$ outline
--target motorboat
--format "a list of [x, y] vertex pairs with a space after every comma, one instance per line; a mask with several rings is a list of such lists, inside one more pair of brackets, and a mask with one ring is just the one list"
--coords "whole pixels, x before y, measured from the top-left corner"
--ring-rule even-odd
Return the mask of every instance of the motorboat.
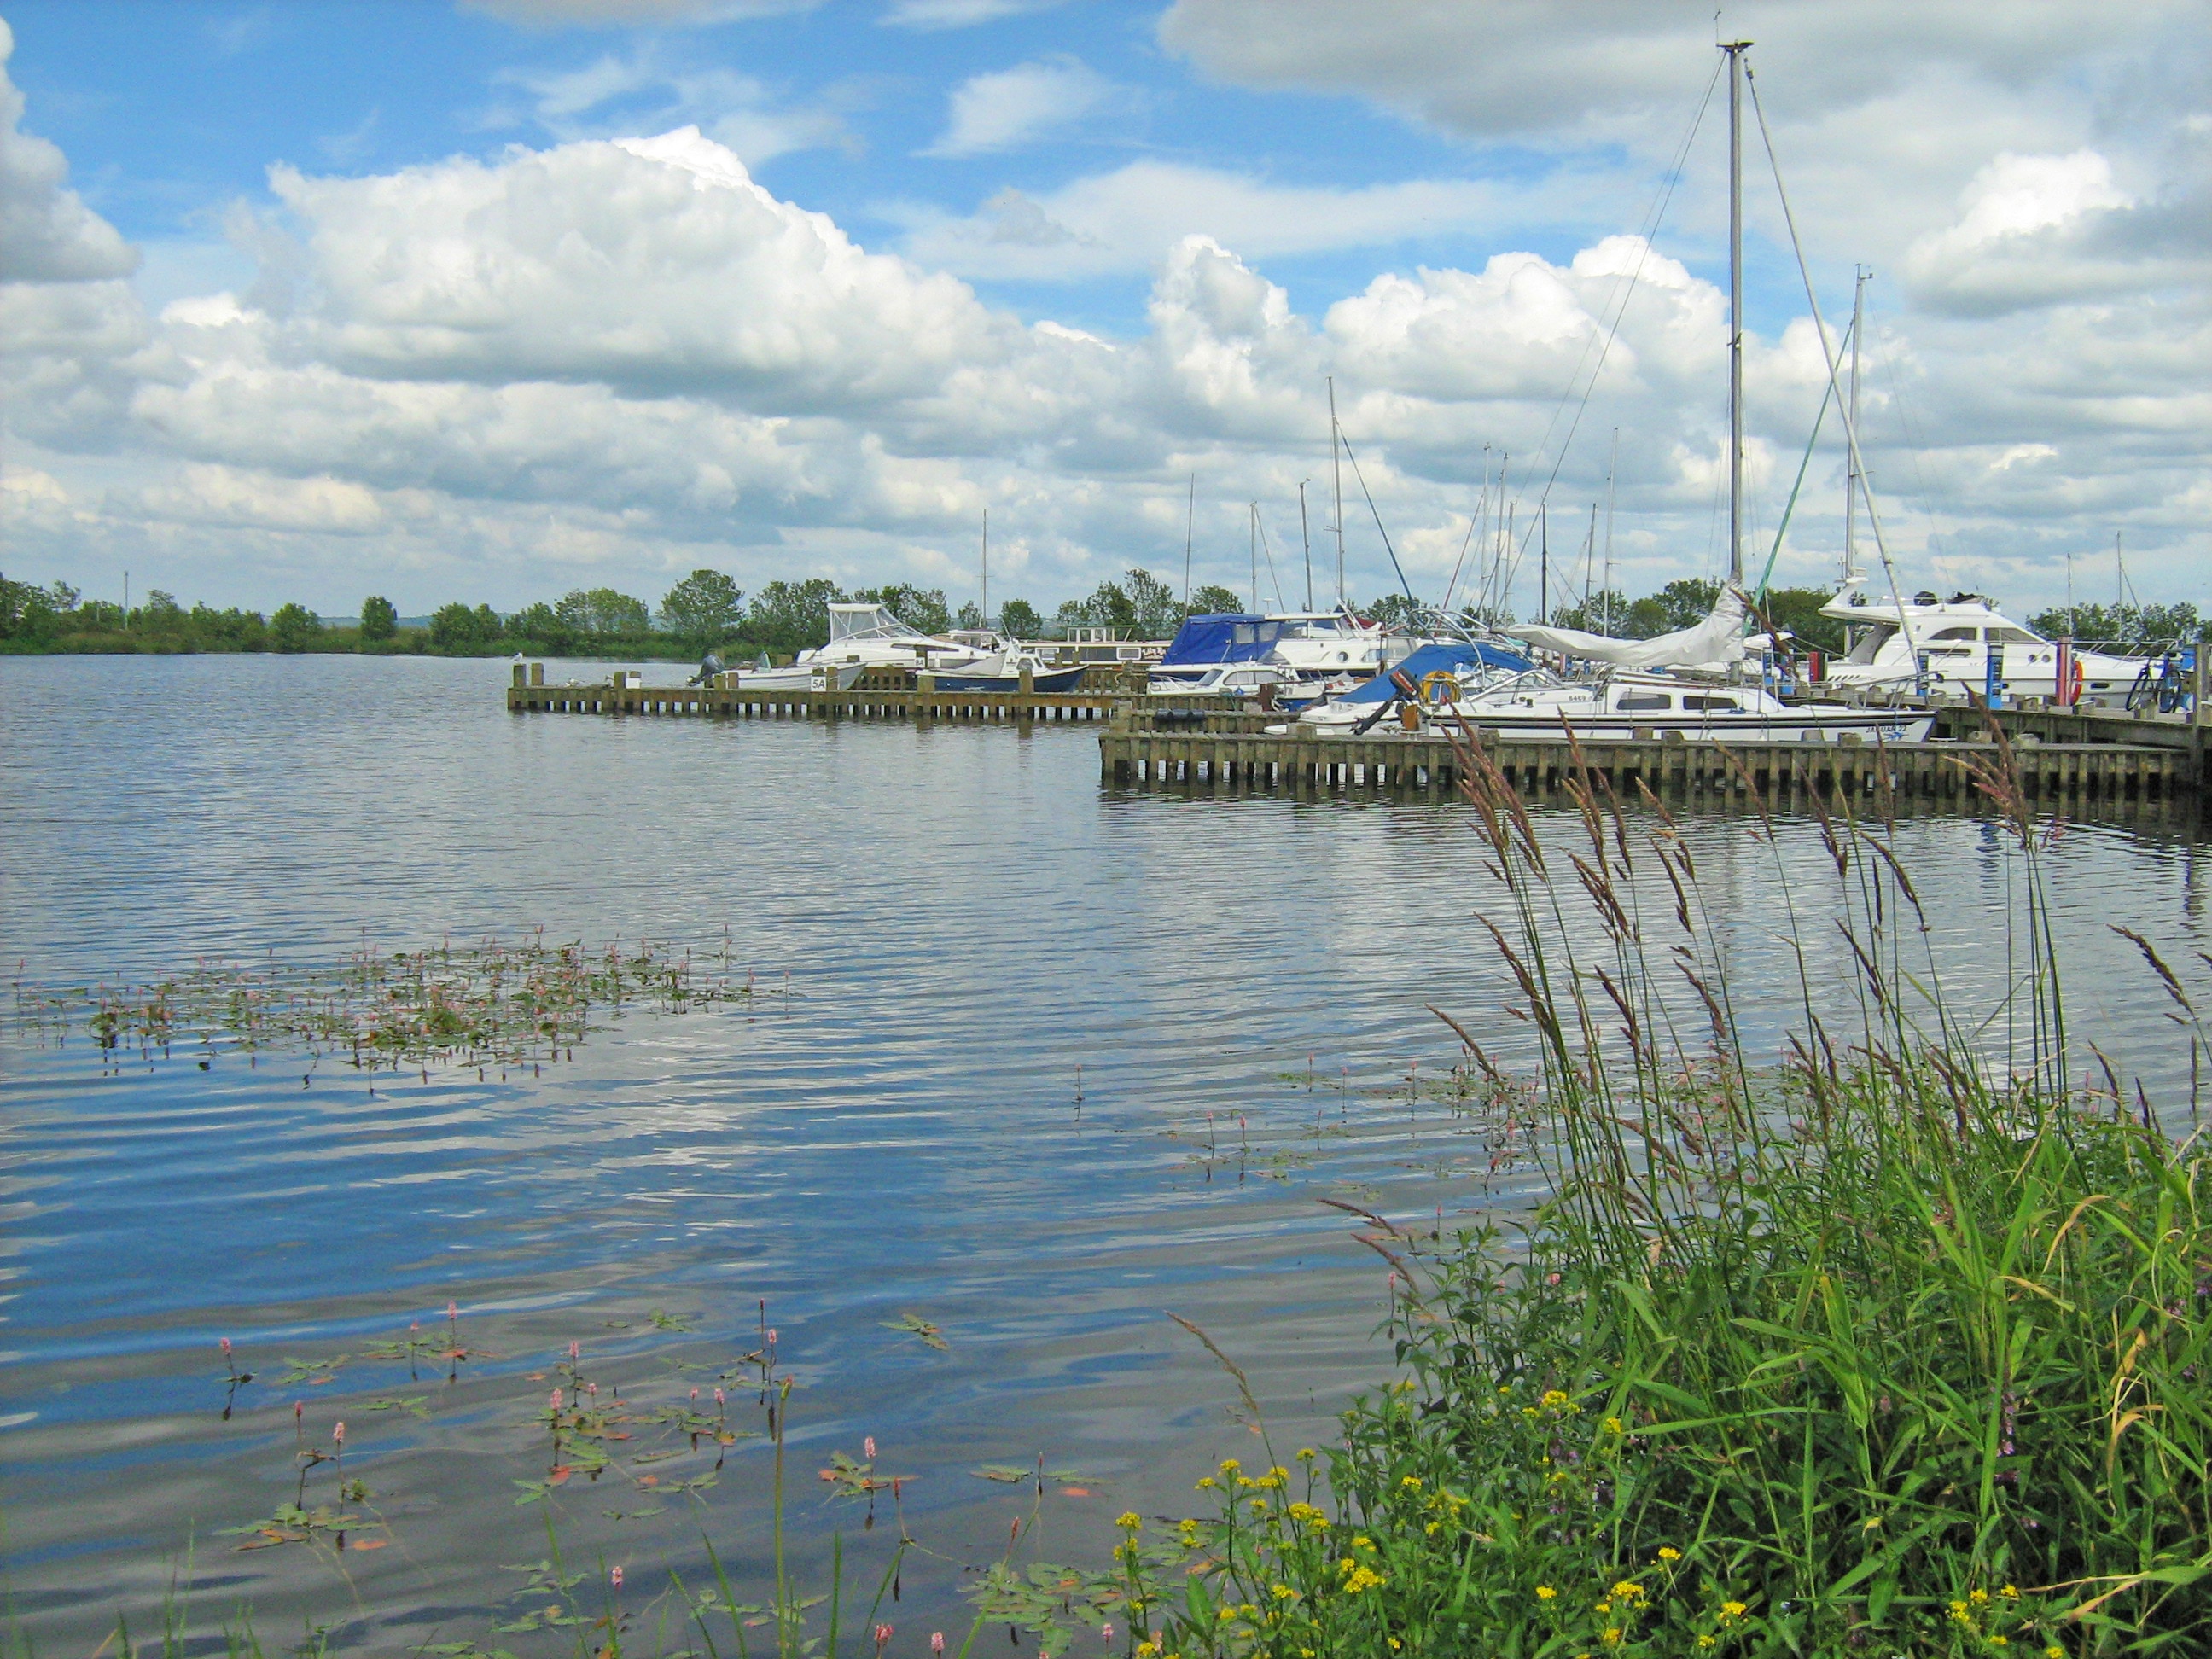
[[[1960, 592], [1946, 600], [1925, 591], [1905, 601], [1873, 599], [1848, 588], [1821, 608], [1820, 615], [1846, 623], [1851, 642], [1846, 653], [1826, 661], [1823, 683], [1829, 685], [1905, 690], [1923, 685], [1929, 697], [1957, 702], [1985, 695], [1991, 684], [1991, 653], [1996, 653], [1996, 678], [2002, 696], [2058, 697], [2061, 646], [2002, 614], [1984, 595]], [[2068, 646], [2072, 701], [2087, 707], [2123, 707], [2142, 696], [2157, 666], [2154, 658], [2115, 654]]]
[[804, 659], [780, 666], [766, 666], [764, 655], [762, 666], [735, 671], [729, 675], [738, 690], [757, 691], [777, 690], [805, 691], [849, 690], [871, 666], [864, 662], [834, 664]]
[[1384, 629], [1346, 610], [1274, 614], [1262, 619], [1282, 628], [1268, 655], [1300, 679], [1321, 679], [1348, 675], [1363, 679], [1380, 672], [1385, 661], [1386, 639]]
[[1285, 633], [1285, 623], [1255, 613], [1206, 613], [1186, 617], [1158, 661], [1151, 665], [1149, 678], [1153, 690], [1181, 690], [1214, 667], [1267, 662]]
[[[996, 651], [952, 671], [933, 671], [934, 686], [940, 690], [988, 692], [1041, 691], [1060, 693], [1079, 690], [1088, 665], [1079, 662], [1072, 665], [1049, 665], [1030, 646], [1007, 641]], [[1029, 684], [1022, 683], [1026, 673]]]
[[1416, 709], [1420, 725], [1472, 726], [1516, 741], [1624, 741], [1677, 733], [1687, 740], [1834, 741], [1850, 734], [1871, 742], [1925, 741], [1935, 716], [1926, 710], [1856, 708], [1836, 703], [1784, 704], [1759, 687], [1653, 671], [1618, 669], [1596, 678], [1570, 680], [1534, 665], [1471, 688], [1454, 665], [1416, 653], [1391, 672], [1301, 716], [1298, 724], [1321, 736], [1356, 736], [1373, 728], [1395, 708]]

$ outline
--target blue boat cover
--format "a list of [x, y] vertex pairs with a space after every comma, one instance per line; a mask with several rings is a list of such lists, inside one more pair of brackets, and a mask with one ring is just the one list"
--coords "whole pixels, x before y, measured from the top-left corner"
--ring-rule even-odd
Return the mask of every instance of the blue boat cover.
[[1524, 672], [1534, 665], [1516, 653], [1486, 643], [1432, 642], [1421, 646], [1390, 670], [1356, 689], [1342, 695], [1337, 701], [1358, 703], [1382, 703], [1402, 696], [1392, 680], [1392, 674], [1402, 674], [1418, 686], [1428, 673], [1442, 672], [1456, 676], [1481, 665]]
[[1159, 667], [1196, 666], [1254, 661], [1265, 657], [1282, 637], [1286, 624], [1255, 615], [1236, 613], [1219, 613], [1190, 617], [1183, 623], [1160, 661]]

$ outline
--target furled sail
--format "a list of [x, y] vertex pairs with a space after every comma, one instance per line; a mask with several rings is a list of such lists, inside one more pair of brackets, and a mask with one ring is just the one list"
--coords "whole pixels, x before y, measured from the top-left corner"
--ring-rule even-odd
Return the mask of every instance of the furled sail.
[[1578, 630], [1534, 625], [1522, 626], [1514, 630], [1531, 645], [1577, 658], [1633, 668], [1694, 668], [1732, 665], [1745, 655], [1744, 624], [1747, 599], [1740, 588], [1724, 586], [1711, 614], [1693, 626], [1645, 640], [1619, 639]]

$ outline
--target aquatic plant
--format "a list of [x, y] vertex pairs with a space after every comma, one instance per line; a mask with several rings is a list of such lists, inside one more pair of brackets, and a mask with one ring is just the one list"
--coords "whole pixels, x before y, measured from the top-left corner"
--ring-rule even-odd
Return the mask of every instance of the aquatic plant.
[[171, 1059], [180, 1047], [198, 1057], [204, 1071], [225, 1053], [293, 1053], [334, 1061], [368, 1074], [443, 1066], [518, 1068], [559, 1060], [604, 1020], [629, 1012], [677, 1013], [721, 1005], [752, 1005], [789, 997], [788, 987], [760, 987], [750, 970], [738, 979], [726, 934], [714, 955], [647, 939], [589, 948], [580, 940], [547, 944], [541, 930], [529, 938], [386, 952], [366, 942], [337, 965], [204, 957], [179, 973], [143, 982], [48, 987], [27, 981], [20, 964], [6, 1019], [16, 1033], [59, 1043], [81, 1027], [106, 1059]]
[[[1585, 774], [1576, 845], [1550, 847], [1468, 733], [1461, 739], [1466, 791], [1504, 902], [1486, 926], [1539, 1045], [1530, 1153], [1545, 1163], [1554, 1196], [1523, 1224], [1427, 1239], [1370, 1213], [1364, 1238], [1391, 1261], [1390, 1334], [1401, 1375], [1346, 1414], [1342, 1444], [1249, 1474], [1233, 1460], [1198, 1482], [1212, 1509], [1176, 1528], [1187, 1558], [1161, 1569], [1129, 1557], [1137, 1659], [1163, 1655], [2186, 1653], [2211, 1634], [2212, 1224], [2199, 1204], [2204, 1160], [2100, 1062], [2079, 1076], [2039, 895], [2012, 977], [2028, 1044], [2010, 1048], [2001, 1021], [1973, 1022], [1943, 989], [1918, 897], [1885, 831], [1839, 804], [1820, 818], [1834, 887], [1773, 894], [1778, 927], [1805, 913], [1839, 915], [1859, 977], [1832, 998], [1801, 979], [1796, 1024], [1778, 1064], [1754, 1065], [1693, 855], [1657, 801], [1637, 821]], [[2038, 832], [2000, 755], [1978, 775], [2036, 890]], [[2191, 989], [2147, 941], [2136, 941], [2195, 1044], [2203, 1040]], [[1639, 860], [1655, 865], [1673, 902], [1647, 914], [1630, 878]], [[1504, 1085], [1504, 1068], [1457, 1025], [1470, 1060]], [[1580, 947], [1571, 914], [1595, 918], [1596, 952]]]

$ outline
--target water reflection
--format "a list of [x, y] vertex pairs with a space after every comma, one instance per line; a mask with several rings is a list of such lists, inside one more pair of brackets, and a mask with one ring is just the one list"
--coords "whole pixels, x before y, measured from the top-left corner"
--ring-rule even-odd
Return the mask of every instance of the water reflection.
[[[1049, 1494], [1045, 1551], [1097, 1553], [1118, 1509], [1180, 1512], [1199, 1462], [1247, 1448], [1226, 1378], [1163, 1311], [1196, 1319], [1248, 1368], [1285, 1442], [1316, 1436], [1345, 1394], [1378, 1374], [1382, 1283], [1325, 1194], [1451, 1224], [1534, 1190], [1443, 1090], [1459, 1044], [1421, 1006], [1436, 1000], [1506, 1055], [1526, 1042], [1475, 913], [1495, 901], [1479, 842], [1454, 805], [1101, 792], [1093, 732], [507, 716], [497, 663], [189, 659], [0, 662], [0, 930], [42, 976], [150, 975], [212, 951], [307, 961], [487, 933], [709, 941], [793, 992], [788, 1005], [626, 1021], [538, 1076], [447, 1071], [408, 1084], [241, 1058], [103, 1069], [85, 1048], [9, 1045], [0, 1089], [6, 1168], [7, 1542], [24, 1612], [40, 1633], [97, 1643], [119, 1596], [152, 1599], [189, 1534], [231, 1601], [251, 1595], [283, 1620], [349, 1606], [343, 1583], [297, 1550], [236, 1556], [211, 1531], [253, 1519], [292, 1490], [295, 1398], [311, 1429], [343, 1417], [398, 1546], [348, 1566], [366, 1605], [472, 1636], [499, 1564], [534, 1555], [508, 1482], [532, 1469], [546, 1366], [573, 1339], [628, 1399], [674, 1401], [755, 1342], [763, 1299], [796, 1377], [805, 1549], [858, 1513], [824, 1508], [811, 1468], [872, 1434], [902, 1472], [916, 1531], [951, 1562], [909, 1572], [901, 1619], [952, 1628], [956, 1565], [988, 1558], [1024, 1497], [969, 1472], [1036, 1456], [1097, 1477], [1091, 1498]], [[2193, 825], [2142, 817], [2068, 825], [2045, 853], [2076, 1025], [2169, 1094], [2186, 1078], [2160, 994], [2112, 922], [2192, 949], [2205, 928]], [[1820, 997], [1850, 996], [1850, 953], [1830, 924], [1836, 876], [1809, 823], [1723, 812], [1683, 819], [1758, 1042], [1777, 1043], [1801, 945]], [[1983, 820], [1931, 813], [1896, 829], [1936, 925], [1927, 948], [1955, 994], [1993, 1003], [2008, 981], [2004, 924], [2026, 898], [2021, 852]], [[744, 1442], [705, 1510], [599, 1486], [562, 1495], [584, 1548], [641, 1565], [693, 1559], [703, 1525], [745, 1565], [759, 1549], [763, 1460]], [[226, 1424], [220, 1335], [264, 1378], [438, 1320], [449, 1297], [493, 1353], [448, 1388], [356, 1360], [325, 1384], [249, 1385]], [[911, 1312], [943, 1327], [946, 1352], [885, 1328]], [[1565, 846], [1580, 824], [1544, 806], [1541, 834]], [[432, 1417], [374, 1405], [423, 1393]]]

